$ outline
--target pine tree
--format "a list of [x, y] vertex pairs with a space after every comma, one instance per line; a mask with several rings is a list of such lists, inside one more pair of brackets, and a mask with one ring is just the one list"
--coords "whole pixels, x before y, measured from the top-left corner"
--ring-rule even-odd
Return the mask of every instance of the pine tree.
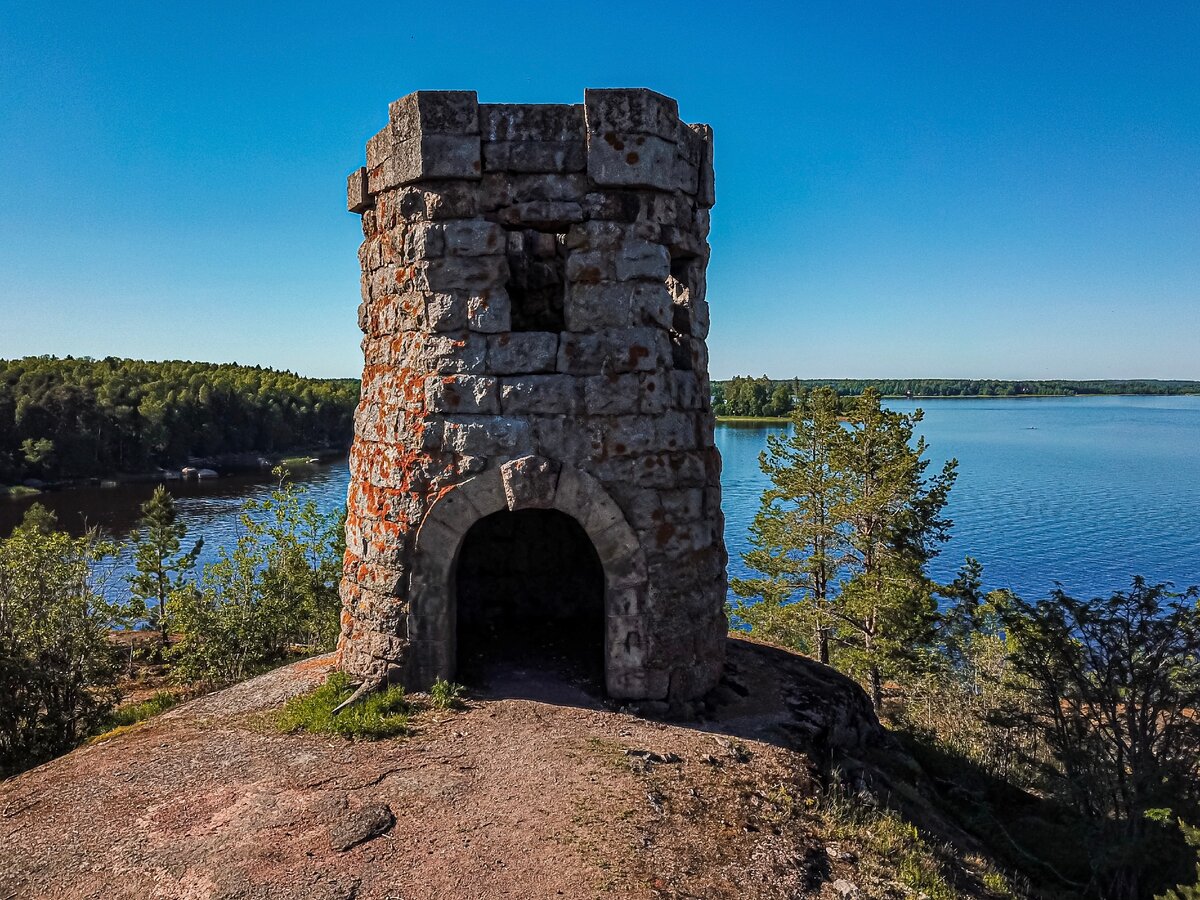
[[949, 521], [941, 516], [956, 475], [957, 461], [949, 460], [938, 475], [927, 481], [924, 474], [928, 466], [924, 437], [913, 443], [914, 428], [923, 418], [920, 409], [909, 416], [882, 408], [879, 392], [867, 387], [850, 409], [847, 439], [837, 443], [832, 463], [847, 481], [845, 499], [834, 515], [842, 522], [849, 552], [845, 578], [834, 611], [852, 670], [866, 678], [875, 708], [882, 706], [882, 676], [889, 666], [900, 662], [931, 639], [936, 617], [935, 586], [925, 573], [925, 565], [938, 551], [938, 545], [948, 538]]
[[844, 480], [831, 464], [835, 446], [846, 437], [838, 421], [838, 397], [830, 387], [814, 389], [793, 414], [790, 436], [768, 436], [768, 451], [760, 455], [760, 466], [773, 484], [763, 495], [761, 507], [751, 527], [751, 543], [755, 548], [743, 556], [746, 564], [764, 577], [733, 580], [733, 589], [741, 597], [761, 597], [758, 603], [740, 605], [734, 612], [758, 634], [799, 649], [806, 645], [802, 633], [811, 635], [810, 649], [822, 663], [829, 664], [830, 606], [844, 545], [833, 511], [844, 503]]
[[132, 595], [160, 635], [160, 651], [166, 647], [169, 633], [168, 600], [188, 585], [188, 579], [203, 545], [203, 539], [197, 541], [188, 552], [181, 552], [182, 543], [187, 531], [186, 526], [178, 522], [174, 499], [164, 486], [158, 485], [149, 501], [142, 505], [138, 528], [132, 534], [136, 572], [128, 577]]
[[868, 387], [846, 410], [847, 427], [841, 427], [837, 392], [828, 387], [814, 389], [793, 417], [793, 433], [787, 438], [773, 437], [759, 462], [771, 481], [751, 529], [752, 550], [744, 556], [746, 563], [763, 577], [733, 580], [733, 588], [741, 597], [761, 597], [759, 603], [741, 603], [732, 611], [760, 635], [794, 647], [810, 647], [823, 662], [831, 660], [867, 681], [874, 705], [880, 707], [884, 672], [917, 662], [920, 652], [934, 641], [937, 616], [935, 585], [925, 573], [926, 565], [946, 538], [951, 522], [942, 515], [955, 478], [956, 462], [951, 459], [935, 477], [926, 480], [925, 440], [912, 441], [921, 414], [904, 415], [883, 409], [879, 393]]

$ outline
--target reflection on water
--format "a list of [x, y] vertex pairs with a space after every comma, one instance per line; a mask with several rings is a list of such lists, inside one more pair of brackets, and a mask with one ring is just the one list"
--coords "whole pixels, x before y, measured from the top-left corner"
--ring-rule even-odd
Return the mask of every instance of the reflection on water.
[[[278, 484], [269, 471], [201, 481], [173, 481], [164, 483], [177, 502], [178, 520], [188, 528], [188, 543], [202, 537], [205, 543], [198, 561], [200, 566], [216, 560], [220, 547], [232, 548], [239, 534], [239, 513], [246, 500], [264, 500]], [[152, 483], [121, 484], [112, 488], [86, 487], [45, 492], [37, 497], [0, 501], [0, 535], [7, 535], [35, 501], [56, 513], [60, 527], [79, 535], [89, 527], [99, 528], [106, 536], [119, 540], [126, 538], [138, 519], [141, 505], [149, 499], [156, 485]], [[344, 458], [335, 462], [297, 469], [292, 476], [297, 483], [303, 485], [323, 511], [344, 506], [349, 478], [347, 462]], [[113, 591], [121, 589], [121, 574], [132, 570], [132, 556], [127, 543], [105, 572], [105, 582]]]
[[[947, 581], [967, 553], [983, 561], [987, 588], [1010, 586], [1029, 597], [1044, 595], [1057, 579], [1070, 592], [1091, 595], [1124, 587], [1133, 573], [1183, 586], [1200, 581], [1200, 397], [1098, 397], [920, 401], [926, 417], [919, 428], [930, 444], [931, 468], [952, 455], [959, 460], [959, 478], [947, 510], [955, 522], [952, 539], [933, 566], [933, 576]], [[768, 434], [788, 426], [738, 423], [717, 428], [717, 444], [723, 456], [722, 487], [731, 576], [748, 574], [740, 556], [748, 548], [747, 533], [766, 481], [757, 464]], [[205, 537], [204, 563], [237, 539], [237, 512], [245, 499], [266, 497], [275, 482], [267, 472], [195, 483], [168, 482], [191, 537]], [[118, 538], [126, 536], [153, 484], [62, 491], [22, 500], [0, 500], [0, 535], [8, 533], [34, 499], [57, 512], [61, 526], [78, 533], [87, 522]], [[344, 505], [349, 477], [345, 460], [296, 472], [324, 510]], [[890, 407], [910, 412], [917, 403], [896, 401]], [[127, 550], [117, 566], [128, 567]]]

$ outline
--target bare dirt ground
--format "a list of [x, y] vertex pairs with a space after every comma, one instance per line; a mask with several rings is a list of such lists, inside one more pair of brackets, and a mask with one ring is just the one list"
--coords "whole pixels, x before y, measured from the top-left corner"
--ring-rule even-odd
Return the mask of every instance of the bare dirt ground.
[[835, 760], [849, 771], [884, 738], [860, 691], [831, 670], [783, 651], [731, 638], [728, 673], [700, 722], [670, 723], [641, 717], [579, 687], [519, 672], [497, 677], [461, 711], [421, 714], [412, 737], [372, 742], [278, 733], [272, 716], [289, 697], [319, 684], [330, 668], [329, 656], [299, 663], [176, 708], [114, 738], [92, 745], [0, 784], [0, 898], [275, 898], [431, 900], [446, 898], [687, 898], [837, 896], [832, 884], [845, 864], [828, 855], [805, 803], [817, 789], [813, 764]]

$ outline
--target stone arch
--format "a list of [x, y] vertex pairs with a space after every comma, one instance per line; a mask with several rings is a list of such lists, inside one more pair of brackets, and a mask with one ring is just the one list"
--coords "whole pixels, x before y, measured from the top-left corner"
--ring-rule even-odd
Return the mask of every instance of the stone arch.
[[647, 565], [639, 541], [619, 507], [597, 479], [585, 473], [540, 456], [529, 455], [508, 461], [458, 484], [441, 496], [426, 514], [416, 536], [409, 587], [408, 639], [410, 643], [405, 682], [413, 689], [425, 689], [437, 678], [453, 678], [456, 667], [456, 593], [454, 580], [459, 554], [467, 531], [481, 518], [503, 510], [553, 509], [569, 515], [581, 525], [595, 548], [605, 576], [605, 682], [608, 695], [619, 698], [645, 698]]

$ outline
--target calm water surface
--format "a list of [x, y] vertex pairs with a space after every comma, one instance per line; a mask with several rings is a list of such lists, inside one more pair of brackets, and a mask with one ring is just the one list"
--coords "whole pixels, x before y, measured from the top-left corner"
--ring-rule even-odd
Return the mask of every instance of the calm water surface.
[[[1028, 597], [1041, 596], [1059, 580], [1069, 592], [1088, 596], [1124, 587], [1133, 573], [1183, 586], [1200, 582], [1200, 397], [1101, 397], [957, 400], [889, 401], [889, 407], [908, 413], [920, 405], [926, 412], [920, 427], [930, 446], [931, 470], [951, 455], [959, 460], [959, 479], [951, 495], [949, 514], [954, 520], [953, 537], [933, 566], [933, 577], [947, 580], [967, 553], [984, 562], [987, 587], [1009, 586]], [[724, 459], [723, 488], [731, 575], [747, 574], [740, 556], [766, 480], [757, 465], [767, 435], [780, 427], [720, 426], [716, 440]], [[193, 536], [204, 536], [206, 562], [237, 538], [237, 512], [244, 499], [264, 497], [274, 484], [269, 476], [239, 476], [208, 482], [168, 485], [178, 498], [180, 516]], [[152, 484], [48, 493], [36, 499], [57, 511], [61, 525], [78, 531], [86, 520], [120, 538], [127, 534]], [[301, 477], [323, 508], [344, 504], [348, 475], [345, 460], [309, 470]], [[0, 534], [6, 534], [31, 501], [0, 501]], [[129, 565], [125, 554], [117, 567]]]
[[[1103, 397], [1091, 398], [1050, 398], [890, 401], [885, 405], [905, 413], [921, 407], [926, 415], [918, 430], [929, 442], [930, 473], [950, 456], [959, 460], [959, 475], [947, 511], [955, 523], [951, 538], [932, 567], [934, 578], [947, 580], [968, 553], [983, 562], [987, 588], [1010, 587], [1028, 598], [1043, 595], [1059, 581], [1069, 593], [1089, 596], [1125, 587], [1134, 573], [1184, 586], [1200, 582], [1200, 397]], [[724, 458], [723, 485], [731, 576], [747, 572], [740, 558], [765, 480], [756, 463], [767, 433], [782, 429], [722, 427], [716, 440]]]

